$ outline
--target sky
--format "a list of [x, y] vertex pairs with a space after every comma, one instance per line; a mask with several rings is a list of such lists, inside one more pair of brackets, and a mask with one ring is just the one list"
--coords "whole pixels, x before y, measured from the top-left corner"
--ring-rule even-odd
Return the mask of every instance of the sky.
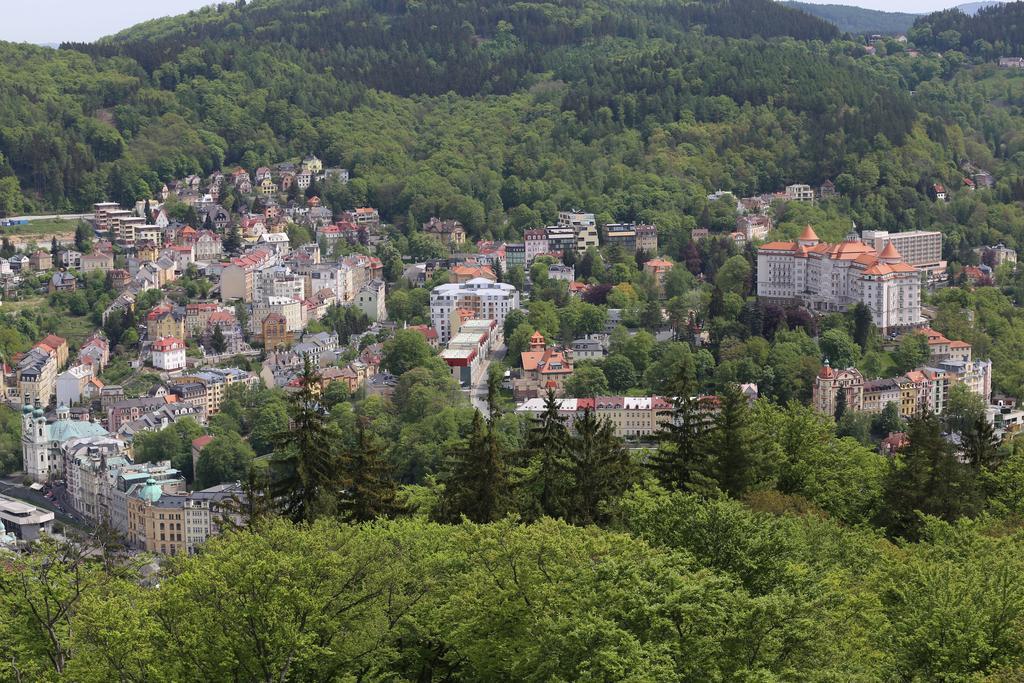
[[67, 41], [92, 41], [149, 19], [183, 13], [213, 3], [214, 0], [0, 0], [0, 40], [43, 44]]
[[[92, 41], [148, 19], [182, 13], [212, 3], [210, 0], [0, 0], [0, 40], [45, 44], [66, 41]], [[924, 13], [959, 4], [967, 0], [856, 0], [852, 2], [840, 0], [805, 0], [812, 2], [856, 5], [880, 10]]]

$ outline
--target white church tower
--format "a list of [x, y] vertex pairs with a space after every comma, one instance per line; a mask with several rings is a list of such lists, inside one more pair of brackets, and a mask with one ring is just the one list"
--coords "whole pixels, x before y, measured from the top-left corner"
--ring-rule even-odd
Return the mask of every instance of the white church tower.
[[25, 404], [22, 409], [22, 433], [23, 467], [25, 473], [35, 481], [42, 483], [48, 480], [51, 468], [58, 463], [51, 463], [48, 445], [48, 430], [44, 412], [40, 407], [33, 410], [32, 406]]

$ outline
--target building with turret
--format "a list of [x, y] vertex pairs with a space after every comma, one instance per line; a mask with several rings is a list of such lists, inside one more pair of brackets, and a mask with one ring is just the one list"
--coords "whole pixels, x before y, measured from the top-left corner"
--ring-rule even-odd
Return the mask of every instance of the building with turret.
[[109, 436], [107, 430], [97, 423], [72, 419], [67, 406], [58, 407], [55, 419], [49, 420], [42, 408], [35, 408], [27, 404], [22, 407], [22, 436], [23, 470], [33, 481], [41, 483], [63, 476], [63, 463], [62, 445], [74, 439]]
[[865, 304], [871, 312], [874, 324], [884, 332], [915, 326], [921, 324], [921, 272], [905, 261], [892, 241], [886, 241], [880, 251], [862, 241], [855, 231], [851, 231], [841, 243], [832, 245], [820, 241], [809, 224], [796, 241], [779, 241], [766, 243], [758, 249], [757, 292], [762, 300], [783, 305], [802, 305], [817, 313], [842, 312], [859, 303]]

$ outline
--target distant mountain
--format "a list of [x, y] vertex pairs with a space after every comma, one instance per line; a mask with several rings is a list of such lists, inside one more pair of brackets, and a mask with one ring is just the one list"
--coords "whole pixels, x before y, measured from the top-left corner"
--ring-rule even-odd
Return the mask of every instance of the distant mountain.
[[983, 0], [983, 1], [967, 3], [955, 7], [965, 14], [972, 16], [976, 14], [980, 9], [994, 6], [1004, 4], [1004, 3], [998, 0]]
[[[897, 35], [905, 33], [912, 25], [919, 15], [906, 13], [881, 11], [852, 6], [835, 4], [814, 4], [789, 0], [784, 0], [782, 4], [820, 18], [837, 26], [840, 31], [856, 35], [869, 34]], [[973, 4], [982, 5], [989, 3], [980, 2]]]

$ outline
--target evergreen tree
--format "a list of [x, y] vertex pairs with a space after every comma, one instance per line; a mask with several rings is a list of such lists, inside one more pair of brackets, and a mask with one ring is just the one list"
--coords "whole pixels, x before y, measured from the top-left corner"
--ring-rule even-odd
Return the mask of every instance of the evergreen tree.
[[573, 486], [572, 474], [573, 464], [569, 451], [570, 441], [565, 417], [559, 413], [559, 402], [550, 388], [545, 397], [543, 412], [532, 420], [532, 425], [528, 434], [515, 484], [522, 501], [521, 506], [525, 516], [532, 519], [542, 516], [561, 517], [565, 515]]
[[973, 469], [975, 474], [979, 474], [983, 471], [993, 471], [998, 468], [1001, 462], [1000, 442], [992, 424], [983, 416], [979, 416], [970, 427], [961, 434], [964, 459]]
[[607, 420], [599, 420], [589, 408], [574, 424], [575, 433], [569, 440], [569, 450], [573, 457], [574, 489], [576, 493], [569, 518], [572, 523], [585, 525], [605, 522], [608, 515], [601, 506], [621, 496], [636, 480], [636, 472], [624, 443], [615, 433], [613, 424]]
[[217, 323], [211, 335], [211, 346], [216, 353], [223, 353], [226, 349], [226, 341], [220, 324]]
[[364, 425], [360, 424], [358, 431], [358, 442], [347, 458], [347, 477], [348, 485], [339, 505], [342, 518], [348, 521], [359, 523], [379, 518], [393, 518], [405, 512], [407, 508], [398, 500], [398, 489], [392, 475], [392, 466], [382, 455], [381, 449], [368, 435]]
[[237, 530], [247, 528], [252, 529], [275, 515], [275, 511], [268, 479], [264, 471], [257, 467], [250, 466], [246, 479], [241, 482], [241, 490], [220, 504], [219, 509], [220, 514], [217, 523], [221, 530]]
[[891, 535], [916, 540], [921, 524], [918, 512], [935, 516], [947, 521], [953, 521], [963, 515], [974, 513], [976, 502], [976, 481], [970, 466], [960, 463], [942, 432], [941, 420], [931, 412], [910, 419], [907, 430], [908, 444], [893, 464], [885, 485], [883, 522]]
[[57, 261], [59, 254], [59, 247], [56, 236], [51, 237], [51, 247], [50, 252], [55, 266], [57, 265]]
[[495, 258], [493, 265], [493, 271], [495, 275], [497, 282], [504, 282], [504, 270], [500, 258]]
[[666, 489], [706, 493], [716, 488], [712, 477], [712, 464], [709, 437], [712, 424], [710, 415], [698, 397], [691, 396], [693, 382], [685, 375], [676, 381], [671, 419], [663, 422], [657, 435], [660, 447], [651, 457], [647, 465]]
[[85, 221], [80, 221], [76, 227], [75, 234], [75, 246], [76, 250], [82, 253], [88, 253], [91, 246], [91, 241], [93, 234], [91, 227]]
[[212, 211], [207, 211], [204, 218], [203, 227], [204, 230], [215, 231], [215, 225], [212, 218]]
[[230, 254], [237, 253], [241, 248], [241, 233], [239, 225], [233, 225], [229, 230], [227, 235], [223, 241], [223, 247], [226, 252]]
[[847, 409], [847, 400], [846, 391], [842, 388], [837, 389], [834, 413], [834, 418], [837, 423], [840, 421], [845, 414]]
[[487, 424], [478, 410], [474, 416], [471, 433], [466, 445], [456, 451], [444, 480], [445, 490], [433, 515], [437, 521], [456, 523], [464, 516], [472, 522], [487, 523], [501, 518], [507, 510], [509, 489], [505, 456], [492, 426]]
[[713, 288], [708, 310], [708, 318], [711, 319], [722, 316], [725, 312], [724, 295], [723, 291], [717, 286]]
[[860, 347], [863, 353], [867, 351], [867, 346], [873, 324], [873, 319], [869, 308], [862, 302], [858, 302], [855, 306], [853, 310], [854, 330], [853, 339]]
[[719, 397], [719, 408], [710, 437], [710, 447], [715, 459], [714, 466], [715, 477], [721, 489], [733, 497], [740, 497], [754, 481], [762, 449], [762, 441], [757, 426], [753, 424], [747, 400], [736, 384], [729, 384]]
[[275, 452], [272, 462], [272, 493], [285, 515], [296, 521], [312, 520], [319, 516], [332, 515], [337, 511], [339, 493], [349, 484], [344, 480], [345, 464], [336, 447], [340, 437], [328, 422], [326, 412], [320, 401], [321, 379], [308, 356], [304, 360], [303, 370], [299, 377], [299, 389], [288, 397], [289, 427], [275, 437]]
[[146, 225], [151, 225], [154, 223], [154, 219], [149, 199], [146, 199], [144, 207], [144, 215]]

